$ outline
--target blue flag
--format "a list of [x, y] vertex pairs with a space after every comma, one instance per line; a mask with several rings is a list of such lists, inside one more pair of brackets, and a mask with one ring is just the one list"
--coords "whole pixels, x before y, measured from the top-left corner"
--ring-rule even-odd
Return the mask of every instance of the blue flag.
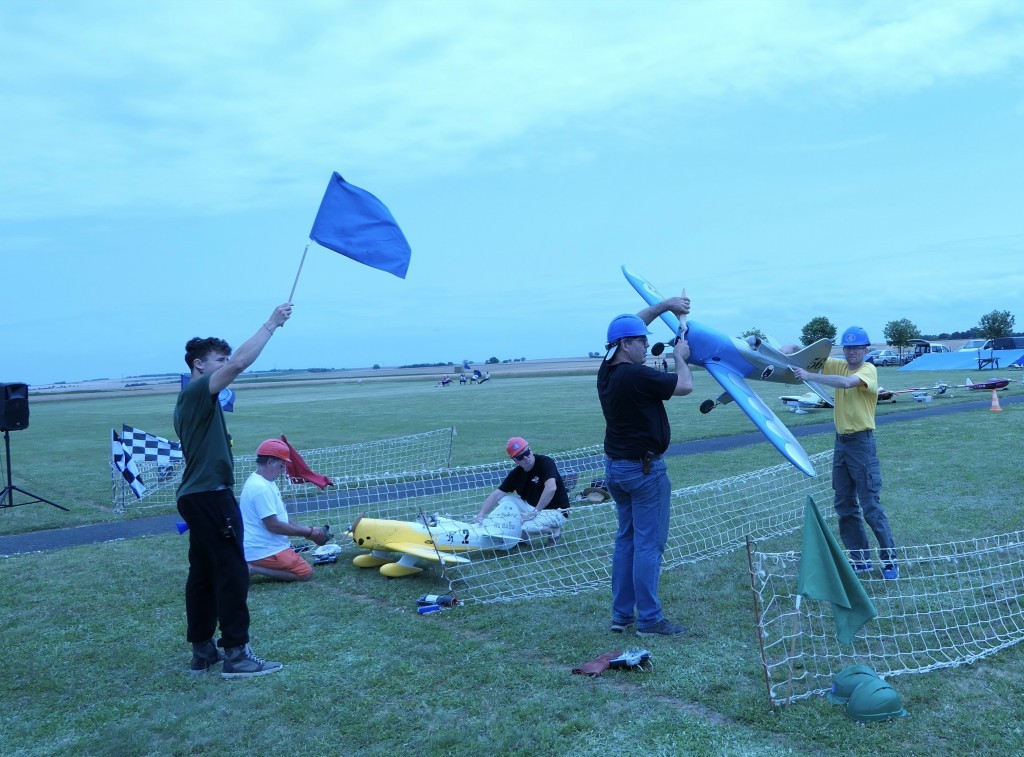
[[[221, 407], [224, 412], [233, 412], [233, 408], [236, 396], [234, 391], [228, 387], [224, 387], [218, 395], [218, 400]], [[180, 375], [181, 389], [184, 389], [190, 383], [191, 375], [182, 373]]]
[[411, 249], [403, 233], [389, 210], [378, 198], [366, 191], [346, 182], [338, 173], [334, 172], [325, 193], [310, 234], [310, 238], [325, 247], [366, 265], [387, 272], [404, 279], [410, 262]]

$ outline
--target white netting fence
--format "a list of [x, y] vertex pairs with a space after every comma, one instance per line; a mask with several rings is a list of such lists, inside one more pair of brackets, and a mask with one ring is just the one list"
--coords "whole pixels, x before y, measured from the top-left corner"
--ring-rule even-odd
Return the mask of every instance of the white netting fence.
[[[705, 484], [687, 487], [672, 492], [672, 519], [663, 564], [665, 570], [742, 549], [749, 533], [765, 539], [801, 528], [807, 496], [823, 497], [830, 491], [830, 476], [808, 477], [788, 463]], [[609, 587], [617, 517], [614, 502], [594, 504], [585, 501], [573, 503], [558, 544], [553, 546], [546, 537], [532, 537], [528, 545], [503, 553], [463, 553], [472, 560], [469, 564], [445, 568], [450, 587], [464, 601], [493, 602], [577, 593]], [[450, 511], [452, 518], [472, 520], [488, 491], [479, 490], [469, 498], [464, 509]], [[603, 478], [603, 456], [597, 454], [594, 468], [578, 467], [581, 488], [589, 485], [586, 477]], [[811, 457], [813, 465], [827, 471], [831, 466], [832, 450]], [[553, 455], [564, 475], [566, 467], [562, 459]], [[507, 462], [499, 470], [508, 470]]]
[[1012, 533], [944, 544], [896, 548], [900, 574], [897, 580], [884, 580], [878, 572], [858, 574], [879, 615], [863, 627], [848, 648], [837, 642], [831, 604], [799, 597], [796, 592], [799, 576], [800, 552], [759, 552], [755, 543], [750, 546], [751, 579], [758, 613], [764, 667], [772, 707], [829, 691], [835, 675], [851, 664], [867, 664], [883, 677], [922, 672], [970, 663], [1024, 640], [1024, 530]]
[[[472, 521], [487, 495], [494, 491], [511, 469], [509, 460], [499, 462], [470, 466], [453, 467], [424, 474], [401, 474], [344, 482], [333, 490], [322, 492], [315, 502], [301, 496], [286, 504], [297, 513], [318, 513], [347, 529], [361, 514], [371, 518], [411, 521], [420, 521], [420, 515], [440, 515], [467, 522]], [[603, 454], [599, 445], [550, 455], [561, 472], [571, 499], [580, 491], [603, 477]], [[346, 544], [339, 532], [338, 539], [342, 546], [356, 548], [350, 543]], [[320, 499], [327, 497], [329, 507], [321, 507]]]
[[[311, 470], [331, 478], [335, 485], [322, 491], [310, 484], [292, 484], [283, 476], [279, 483], [285, 501], [301, 501], [305, 512], [335, 509], [339, 491], [372, 484], [388, 477], [420, 478], [450, 468], [454, 426], [443, 429], [384, 440], [325, 448], [298, 450]], [[126, 508], [140, 509], [174, 505], [183, 470], [183, 463], [164, 465], [135, 458], [135, 463], [146, 489], [141, 499], [135, 496], [118, 469], [111, 463], [114, 511], [123, 512]], [[240, 492], [245, 480], [255, 469], [255, 454], [235, 457], [236, 492]]]

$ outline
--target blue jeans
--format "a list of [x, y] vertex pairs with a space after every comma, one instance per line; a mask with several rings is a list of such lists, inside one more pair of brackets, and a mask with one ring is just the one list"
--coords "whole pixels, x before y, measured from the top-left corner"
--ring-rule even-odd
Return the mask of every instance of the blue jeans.
[[612, 568], [612, 614], [614, 622], [631, 622], [636, 611], [638, 627], [643, 628], [659, 623], [664, 617], [658, 597], [660, 567], [668, 536], [671, 488], [664, 459], [653, 460], [649, 474], [644, 475], [640, 461], [606, 459], [605, 481], [617, 505], [618, 521]]
[[861, 520], [866, 521], [877, 538], [880, 547], [879, 556], [883, 563], [891, 563], [895, 560], [894, 541], [889, 523], [880, 503], [881, 473], [874, 433], [869, 431], [846, 435], [836, 435], [834, 450], [833, 471], [834, 506], [839, 519], [840, 535], [844, 545], [850, 552], [853, 560], [857, 562], [867, 562], [869, 556], [867, 536]]

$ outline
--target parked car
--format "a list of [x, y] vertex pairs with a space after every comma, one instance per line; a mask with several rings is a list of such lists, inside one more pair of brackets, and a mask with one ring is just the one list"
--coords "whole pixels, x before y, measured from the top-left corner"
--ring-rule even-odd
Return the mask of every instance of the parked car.
[[864, 360], [877, 366], [896, 366], [901, 364], [900, 356], [894, 351], [886, 349], [880, 350], [873, 350], [869, 352]]
[[922, 339], [912, 339], [908, 341], [910, 346], [913, 350], [913, 357], [915, 358], [921, 355], [931, 353], [946, 353], [951, 352], [948, 346], [940, 343], [932, 342]]
[[992, 348], [991, 340], [983, 339], [970, 339], [957, 351], [964, 352], [974, 352], [978, 350], [988, 350]]
[[998, 350], [1015, 350], [1024, 349], [1024, 337], [1001, 337], [992, 340], [991, 349]]

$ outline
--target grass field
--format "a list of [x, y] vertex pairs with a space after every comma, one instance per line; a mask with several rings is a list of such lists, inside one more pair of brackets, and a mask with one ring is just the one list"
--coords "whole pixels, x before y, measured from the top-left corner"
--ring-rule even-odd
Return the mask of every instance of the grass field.
[[[805, 701], [775, 715], [768, 708], [754, 629], [746, 555], [737, 553], [662, 575], [662, 600], [668, 615], [692, 628], [683, 640], [620, 638], [607, 633], [609, 592], [415, 614], [415, 598], [440, 586], [430, 572], [396, 582], [350, 568], [347, 551], [335, 566], [319, 567], [312, 583], [295, 587], [254, 581], [250, 594], [254, 650], [286, 664], [284, 672], [261, 679], [231, 682], [188, 675], [182, 590], [187, 570], [186, 539], [172, 535], [5, 558], [0, 627], [7, 650], [0, 738], [4, 754], [280, 754], [297, 752], [387, 755], [404, 752], [426, 754], [1024, 754], [1020, 706], [1024, 693], [1024, 651], [1018, 646], [971, 666], [900, 677], [895, 683], [911, 716], [896, 722], [860, 726], [823, 700]], [[261, 439], [284, 432], [299, 449], [367, 441], [455, 425], [454, 463], [469, 464], [500, 460], [508, 435], [523, 435], [541, 453], [598, 444], [604, 429], [591, 375], [497, 378], [485, 386], [436, 389], [431, 382], [377, 382], [241, 388], [230, 426], [238, 451], [250, 452]], [[1007, 404], [1003, 412], [977, 411], [881, 426], [878, 436], [885, 483], [883, 499], [899, 544], [929, 544], [1021, 529], [1017, 454], [1024, 404]], [[110, 511], [109, 429], [125, 423], [170, 437], [173, 394], [34, 402], [29, 429], [11, 434], [14, 483], [71, 508], [68, 514], [40, 504], [0, 511], [0, 534], [122, 519]], [[697, 372], [695, 395], [669, 403], [674, 442], [747, 432], [753, 427], [734, 406], [699, 415], [699, 400], [719, 394], [708, 374]], [[777, 464], [782, 459], [768, 444], [669, 460], [675, 488]], [[657, 665], [651, 674], [611, 672], [594, 681], [569, 674], [572, 666], [623, 646], [649, 648]], [[803, 416], [779, 412], [789, 426], [829, 420], [827, 411]], [[811, 454], [831, 447], [829, 433], [801, 440]], [[911, 385], [894, 369], [879, 370], [888, 389]], [[927, 407], [905, 399], [879, 408], [880, 414]], [[962, 391], [930, 403], [977, 401], [979, 396]], [[766, 401], [782, 409], [773, 386], [757, 385]], [[1003, 396], [1022, 393], [1019, 381]]]

